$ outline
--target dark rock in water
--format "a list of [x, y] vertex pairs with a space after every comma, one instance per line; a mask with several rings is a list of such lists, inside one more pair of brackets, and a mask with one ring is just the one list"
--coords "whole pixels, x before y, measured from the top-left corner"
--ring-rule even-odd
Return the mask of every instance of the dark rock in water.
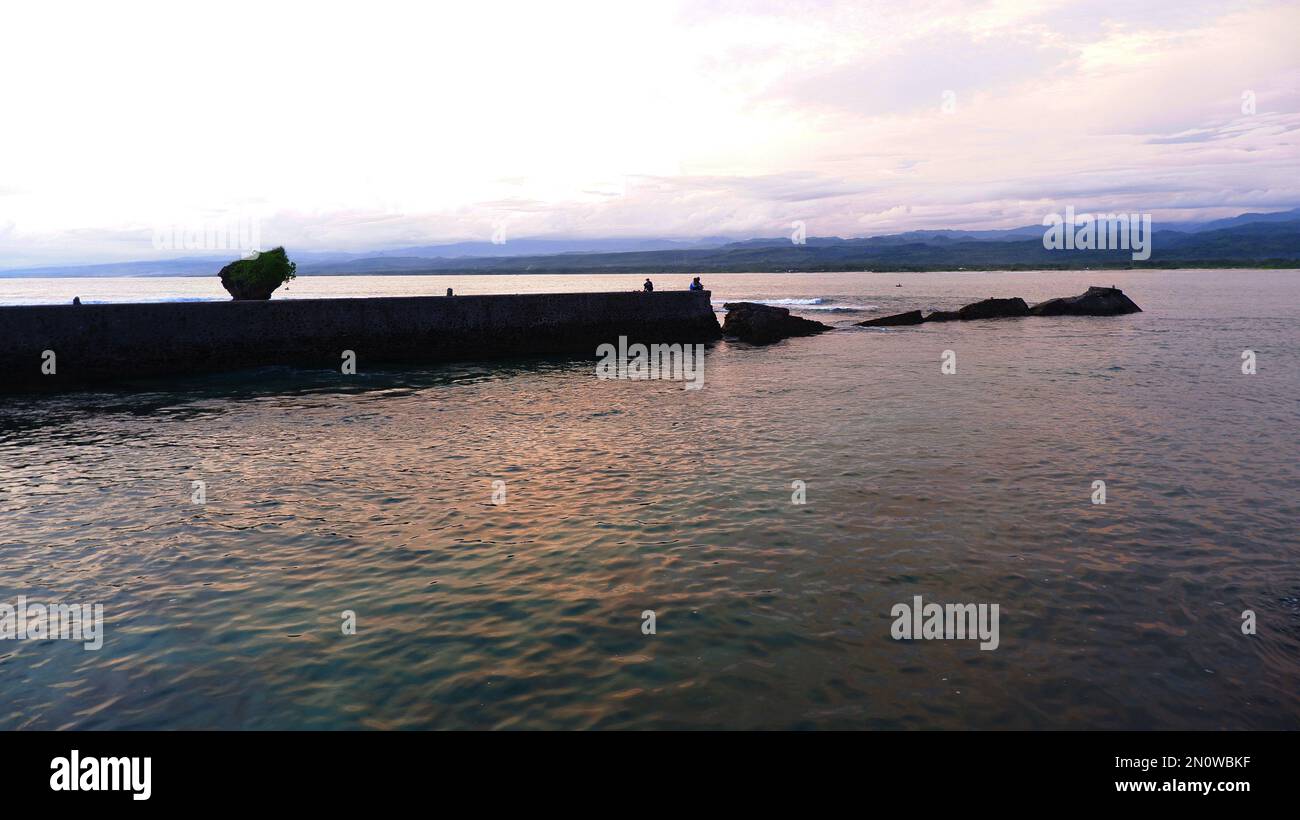
[[791, 315], [786, 308], [747, 302], [734, 303], [727, 303], [723, 306], [727, 311], [722, 328], [723, 334], [754, 344], [768, 344], [788, 337], [813, 335], [832, 329], [829, 325]]
[[1031, 313], [1037, 316], [1110, 316], [1142, 312], [1142, 310], [1118, 288], [1090, 286], [1085, 293], [1077, 296], [1051, 299], [1033, 306]]
[[859, 326], [896, 326], [949, 321], [1035, 316], [1108, 316], [1142, 312], [1140, 308], [1117, 288], [1092, 286], [1086, 293], [1077, 296], [1051, 299], [1029, 308], [1022, 298], [991, 298], [967, 305], [956, 311], [934, 311], [922, 318], [921, 311], [913, 311], [860, 322]]
[[1002, 299], [992, 298], [967, 305], [959, 309], [957, 313], [960, 320], [1021, 317], [1029, 315], [1029, 309], [1024, 300], [1018, 297]]
[[936, 322], [955, 321], [961, 318], [958, 311], [934, 311], [925, 317], [925, 322]]
[[858, 326], [896, 326], [921, 324], [924, 320], [920, 309], [903, 313], [869, 320], [857, 323]]

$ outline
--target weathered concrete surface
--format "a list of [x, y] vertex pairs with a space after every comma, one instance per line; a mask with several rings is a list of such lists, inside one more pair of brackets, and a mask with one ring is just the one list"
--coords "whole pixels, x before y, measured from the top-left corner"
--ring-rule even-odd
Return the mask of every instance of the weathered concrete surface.
[[[594, 354], [599, 345], [627, 335], [630, 342], [699, 343], [722, 337], [707, 291], [638, 292], [162, 303], [0, 307], [0, 390], [39, 388], [60, 389], [86, 383], [117, 383], [134, 378], [184, 374], [280, 364], [340, 369], [343, 351], [354, 350], [359, 370], [369, 363], [410, 363], [552, 354]], [[46, 351], [54, 351], [55, 375], [41, 373]]]
[[722, 329], [724, 335], [757, 345], [769, 344], [790, 337], [814, 335], [833, 329], [822, 323], [791, 315], [787, 308], [749, 302], [735, 302], [723, 304], [727, 311]]

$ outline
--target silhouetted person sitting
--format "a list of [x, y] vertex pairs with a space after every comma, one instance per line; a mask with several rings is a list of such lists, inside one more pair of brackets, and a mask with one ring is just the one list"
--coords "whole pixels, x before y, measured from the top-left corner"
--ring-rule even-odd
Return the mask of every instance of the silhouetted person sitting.
[[81, 303], [80, 298], [78, 297], [74, 297], [73, 304], [74, 305], [80, 305]]
[[646, 292], [653, 292], [654, 288], [652, 281], [648, 277], [643, 286], [643, 290]]
[[701, 280], [701, 278], [697, 276], [693, 280], [689, 287], [689, 290], [694, 291], [700, 291], [704, 290]]

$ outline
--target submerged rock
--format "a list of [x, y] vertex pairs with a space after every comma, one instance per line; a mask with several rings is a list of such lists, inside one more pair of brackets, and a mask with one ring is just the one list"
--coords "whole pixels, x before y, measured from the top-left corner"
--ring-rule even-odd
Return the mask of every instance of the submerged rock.
[[957, 311], [958, 319], [963, 320], [1022, 317], [1029, 315], [1029, 308], [1023, 299], [1016, 297], [1002, 299], [991, 298], [964, 306]]
[[924, 320], [920, 310], [914, 310], [908, 312], [872, 319], [857, 323], [858, 326], [896, 326], [921, 324]]
[[1048, 300], [1030, 308], [1022, 298], [991, 298], [967, 305], [955, 311], [934, 311], [922, 317], [921, 311], [917, 310], [860, 322], [859, 326], [897, 326], [936, 322], [1034, 316], [1110, 316], [1141, 312], [1140, 308], [1117, 288], [1091, 286], [1085, 294]]
[[723, 305], [727, 311], [722, 328], [723, 334], [754, 344], [767, 344], [789, 337], [814, 335], [833, 328], [822, 323], [790, 315], [789, 309], [750, 302], [736, 302]]
[[1076, 296], [1051, 299], [1035, 305], [1031, 310], [1032, 314], [1038, 316], [1111, 316], [1142, 312], [1142, 310], [1118, 288], [1090, 286], [1085, 293]]

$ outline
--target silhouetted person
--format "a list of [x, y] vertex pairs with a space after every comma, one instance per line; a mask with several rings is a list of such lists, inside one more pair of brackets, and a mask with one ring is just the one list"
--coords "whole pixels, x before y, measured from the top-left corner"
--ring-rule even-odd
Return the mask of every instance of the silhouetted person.
[[643, 286], [643, 291], [648, 292], [653, 292], [654, 288], [652, 281], [648, 277]]
[[73, 304], [74, 305], [80, 305], [81, 303], [80, 298], [78, 297], [74, 297]]
[[694, 291], [700, 291], [704, 290], [701, 280], [701, 278], [697, 276], [693, 280], [690, 286], [689, 285], [689, 290]]
[[449, 287], [446, 292], [446, 296], [450, 297], [453, 296], [453, 289]]

